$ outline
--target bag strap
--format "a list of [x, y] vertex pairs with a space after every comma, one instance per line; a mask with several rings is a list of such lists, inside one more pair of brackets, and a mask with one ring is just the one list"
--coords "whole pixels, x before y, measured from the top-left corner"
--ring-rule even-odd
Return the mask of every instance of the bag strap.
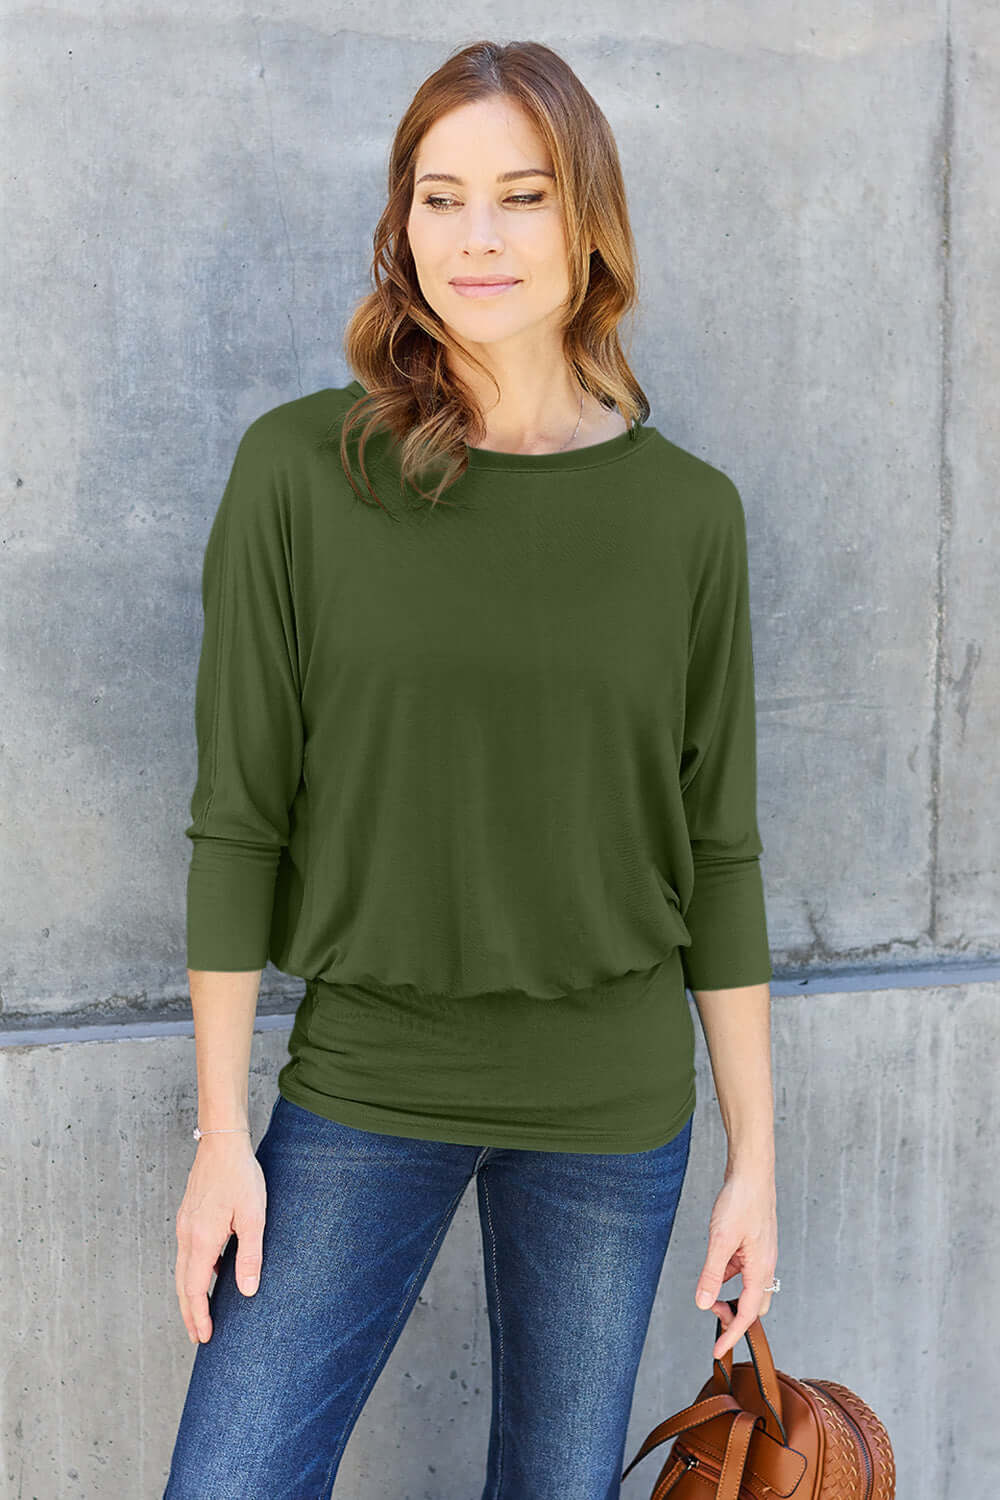
[[[773, 1359], [761, 1319], [757, 1317], [744, 1332], [760, 1394], [774, 1421], [765, 1418], [765, 1431], [786, 1447], [788, 1442], [783, 1420], [783, 1406], [780, 1387]], [[725, 1389], [732, 1393], [733, 1350], [728, 1348], [721, 1359], [713, 1359], [713, 1384], [720, 1394]], [[738, 1314], [738, 1302], [734, 1299], [725, 1299], [734, 1314]], [[716, 1340], [723, 1332], [721, 1320], [716, 1320]], [[717, 1370], [722, 1372], [721, 1380]]]
[[752, 1434], [758, 1423], [763, 1424], [765, 1418], [744, 1410], [731, 1396], [716, 1396], [707, 1398], [683, 1410], [661, 1423], [651, 1431], [632, 1460], [621, 1475], [622, 1482], [635, 1465], [651, 1451], [669, 1438], [729, 1411], [734, 1416], [727, 1441], [716, 1491], [716, 1500], [738, 1500]]
[[735, 1418], [731, 1426], [716, 1492], [717, 1500], [739, 1500], [739, 1494], [752, 1434], [758, 1422], [765, 1419], [742, 1410]]
[[[669, 1438], [727, 1412], [732, 1412], [737, 1415], [747, 1415], [738, 1401], [730, 1395], [722, 1394], [704, 1398], [661, 1422], [649, 1433], [635, 1456], [621, 1476], [622, 1481], [635, 1465], [651, 1451]], [[751, 1426], [755, 1419], [751, 1417]]]

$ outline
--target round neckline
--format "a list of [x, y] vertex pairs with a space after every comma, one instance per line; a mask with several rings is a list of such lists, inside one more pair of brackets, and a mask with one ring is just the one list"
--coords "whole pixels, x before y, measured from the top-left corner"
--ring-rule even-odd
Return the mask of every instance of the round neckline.
[[[522, 453], [465, 445], [469, 469], [516, 470], [541, 473], [593, 467], [616, 461], [638, 451], [657, 430], [652, 427], [634, 423], [628, 430], [613, 437], [581, 448], [541, 453]], [[347, 387], [363, 395], [368, 392], [359, 380], [352, 378]]]

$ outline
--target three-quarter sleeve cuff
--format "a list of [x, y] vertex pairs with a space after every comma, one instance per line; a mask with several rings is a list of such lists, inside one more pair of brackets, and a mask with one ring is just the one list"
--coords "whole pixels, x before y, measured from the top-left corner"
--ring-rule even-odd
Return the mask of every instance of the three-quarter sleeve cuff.
[[263, 969], [267, 964], [274, 889], [280, 849], [239, 843], [216, 838], [200, 838], [195, 841], [187, 879], [187, 968], [194, 970], [223, 971], [245, 971]]
[[772, 979], [762, 875], [758, 857], [738, 861], [722, 860], [696, 863], [694, 892], [683, 918], [691, 937], [691, 944], [680, 948], [686, 986], [692, 990], [721, 989], [763, 983]]

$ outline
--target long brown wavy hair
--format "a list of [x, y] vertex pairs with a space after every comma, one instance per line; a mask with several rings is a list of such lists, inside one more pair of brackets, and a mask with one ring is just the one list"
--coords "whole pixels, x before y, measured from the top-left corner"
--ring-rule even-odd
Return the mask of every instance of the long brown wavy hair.
[[[347, 411], [340, 428], [340, 460], [355, 493], [364, 498], [352, 479], [348, 447], [350, 433], [362, 423], [357, 456], [368, 493], [381, 505], [365, 467], [364, 448], [376, 431], [386, 431], [397, 446], [400, 482], [434, 505], [469, 466], [464, 445], [480, 446], [486, 431], [483, 415], [468, 386], [447, 368], [446, 349], [461, 353], [493, 380], [491, 372], [456, 342], [421, 293], [406, 228], [413, 196], [414, 163], [421, 137], [440, 116], [466, 103], [501, 95], [522, 106], [549, 148], [563, 215], [568, 254], [570, 294], [564, 321], [564, 352], [581, 386], [607, 409], [617, 406], [630, 427], [646, 422], [651, 408], [622, 351], [618, 325], [637, 305], [638, 279], [635, 250], [617, 146], [605, 116], [567, 62], [543, 43], [479, 41], [452, 54], [420, 87], [396, 129], [388, 169], [388, 200], [373, 235], [372, 291], [355, 309], [344, 335], [344, 354], [365, 392]], [[443, 471], [433, 491], [422, 490], [417, 476], [439, 468]]]

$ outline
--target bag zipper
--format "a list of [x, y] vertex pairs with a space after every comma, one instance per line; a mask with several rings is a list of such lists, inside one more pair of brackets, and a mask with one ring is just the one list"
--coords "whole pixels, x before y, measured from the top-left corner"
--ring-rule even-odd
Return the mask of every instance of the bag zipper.
[[865, 1487], [862, 1500], [870, 1500], [874, 1482], [872, 1457], [863, 1430], [842, 1401], [830, 1390], [825, 1382], [815, 1379], [807, 1379], [802, 1382], [818, 1390], [835, 1405], [848, 1422], [854, 1434], [861, 1453], [865, 1475]]
[[698, 1458], [682, 1449], [674, 1448], [675, 1466], [664, 1475], [662, 1482], [655, 1487], [649, 1500], [661, 1500], [673, 1489], [686, 1471], [698, 1467], [699, 1463]]

